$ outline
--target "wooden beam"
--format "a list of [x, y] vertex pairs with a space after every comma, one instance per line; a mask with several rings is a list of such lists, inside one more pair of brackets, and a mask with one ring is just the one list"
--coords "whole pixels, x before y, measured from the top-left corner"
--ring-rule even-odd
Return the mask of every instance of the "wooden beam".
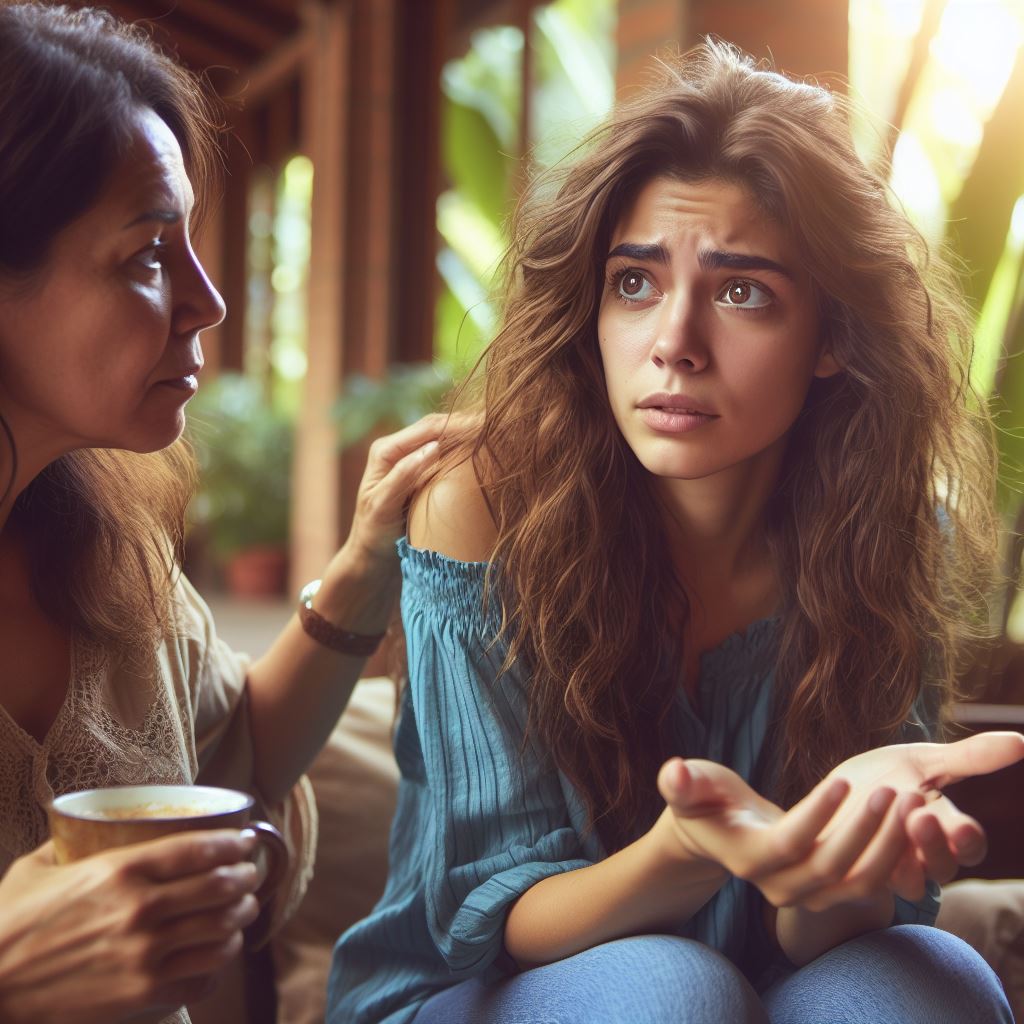
[[353, 3], [348, 164], [352, 202], [349, 216], [347, 245], [354, 258], [349, 263], [345, 283], [348, 293], [348, 314], [346, 318], [346, 367], [379, 377], [390, 361], [394, 331], [394, 296], [396, 165], [397, 108], [395, 47], [397, 35], [396, 0], [357, 0]]
[[177, 21], [177, 13], [187, 15], [194, 23], [210, 26], [219, 36], [227, 36], [240, 41], [251, 51], [266, 54], [276, 48], [287, 35], [269, 25], [264, 19], [253, 16], [248, 6], [240, 10], [238, 6], [204, 0], [172, 0], [172, 10], [176, 13], [172, 21]]
[[176, 53], [180, 59], [198, 72], [211, 67], [224, 66], [237, 70], [254, 62], [261, 55], [242, 42], [200, 23], [180, 13], [154, 12], [153, 5], [142, 0], [117, 0], [108, 4], [111, 10], [130, 21], [150, 26], [158, 40]]
[[312, 58], [314, 38], [307, 28], [301, 28], [296, 33], [280, 44], [264, 59], [250, 68], [243, 76], [242, 83], [235, 96], [251, 105], [278, 89], [287, 80], [300, 74], [303, 64]]

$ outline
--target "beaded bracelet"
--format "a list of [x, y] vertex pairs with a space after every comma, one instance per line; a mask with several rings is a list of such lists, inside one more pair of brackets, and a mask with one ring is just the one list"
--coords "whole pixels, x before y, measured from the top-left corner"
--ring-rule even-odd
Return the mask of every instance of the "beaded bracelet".
[[338, 628], [312, 608], [312, 600], [320, 588], [322, 581], [318, 579], [307, 584], [300, 592], [298, 614], [303, 630], [315, 641], [337, 652], [359, 657], [366, 657], [374, 653], [385, 634], [365, 635]]

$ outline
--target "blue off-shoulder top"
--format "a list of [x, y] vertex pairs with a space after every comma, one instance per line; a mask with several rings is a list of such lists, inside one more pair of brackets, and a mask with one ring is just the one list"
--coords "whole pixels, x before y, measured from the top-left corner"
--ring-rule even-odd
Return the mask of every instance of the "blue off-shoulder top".
[[[385, 892], [370, 915], [344, 933], [335, 946], [328, 993], [327, 1024], [409, 1024], [427, 997], [468, 978], [496, 979], [516, 970], [503, 950], [503, 930], [509, 908], [525, 891], [544, 878], [595, 863], [607, 855], [594, 830], [588, 828], [582, 799], [535, 742], [522, 743], [527, 717], [527, 678], [515, 667], [501, 674], [505, 648], [494, 642], [501, 618], [493, 600], [485, 610], [483, 598], [487, 563], [466, 563], [412, 547], [404, 539], [398, 542], [403, 578], [401, 608], [408, 649], [408, 675], [393, 746], [402, 777], [389, 845], [390, 872]], [[708, 759], [730, 766], [760, 792], [765, 789], [760, 756], [769, 722], [778, 621], [766, 618], [701, 657], [697, 713], [681, 687], [669, 722], [676, 754]], [[733, 877], [676, 933], [707, 943], [737, 963], [763, 960], [769, 953], [758, 891]], [[938, 908], [936, 887], [918, 905], [897, 900], [896, 923], [933, 923]], [[930, 739], [935, 728], [921, 700], [903, 733], [905, 741]]]

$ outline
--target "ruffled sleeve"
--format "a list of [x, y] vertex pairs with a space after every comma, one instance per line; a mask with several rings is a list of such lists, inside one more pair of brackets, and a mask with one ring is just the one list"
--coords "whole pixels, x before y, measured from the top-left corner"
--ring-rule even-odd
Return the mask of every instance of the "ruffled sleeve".
[[578, 800], [537, 744], [524, 739], [527, 718], [526, 681], [518, 665], [501, 673], [505, 649], [495, 641], [500, 618], [495, 602], [483, 609], [485, 563], [462, 563], [431, 552], [411, 548], [403, 540], [399, 546], [403, 572], [402, 610], [408, 649], [409, 694], [419, 740], [425, 786], [429, 789], [428, 834], [422, 838], [427, 929], [449, 970], [457, 975], [476, 975], [501, 956], [504, 926], [509, 908], [527, 889], [546, 877], [588, 865], [601, 855], [594, 839], [581, 840], [582, 818]]

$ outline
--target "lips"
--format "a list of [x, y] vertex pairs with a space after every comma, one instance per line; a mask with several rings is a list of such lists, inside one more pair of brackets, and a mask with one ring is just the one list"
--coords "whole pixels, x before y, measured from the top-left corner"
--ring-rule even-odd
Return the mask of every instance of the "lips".
[[716, 414], [705, 404], [690, 396], [679, 394], [662, 392], [649, 395], [636, 404], [640, 410], [647, 409], [659, 410], [678, 415], [686, 414], [711, 418], [717, 418]]
[[692, 397], [684, 394], [660, 392], [649, 395], [636, 404], [639, 416], [649, 429], [658, 434], [665, 435], [680, 435], [689, 433], [712, 422], [718, 418], [705, 404]]
[[197, 375], [202, 368], [202, 364], [192, 364], [183, 367], [179, 375], [161, 379], [158, 384], [192, 393], [198, 391], [198, 384]]

